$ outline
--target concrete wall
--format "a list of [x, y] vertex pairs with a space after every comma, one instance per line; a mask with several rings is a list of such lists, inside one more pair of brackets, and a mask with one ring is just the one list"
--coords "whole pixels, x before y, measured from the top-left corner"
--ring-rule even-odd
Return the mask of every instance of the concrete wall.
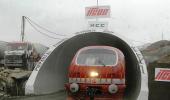
[[[146, 67], [144, 62], [139, 63], [140, 59], [140, 58], [136, 52], [140, 52], [135, 49], [134, 49], [123, 40], [116, 36], [111, 34], [106, 33], [93, 32], [77, 35], [64, 41], [55, 47], [52, 48], [48, 50], [37, 65], [29, 79], [26, 85], [26, 94], [44, 94], [56, 92], [60, 90], [64, 89], [64, 83], [68, 82], [67, 72], [68, 74], [68, 68], [72, 59], [77, 51], [81, 48], [86, 46], [99, 45], [113, 46], [119, 49], [124, 53], [126, 62], [126, 81], [127, 87], [125, 93], [125, 98], [127, 98], [131, 100], [137, 100], [135, 99], [142, 100], [147, 100], [147, 96], [146, 99], [137, 99], [142, 95], [147, 95], [147, 78], [145, 77], [146, 79], [144, 83], [143, 80], [143, 75], [147, 76], [146, 73]], [[141, 86], [143, 86], [143, 84], [146, 88], [142, 91]]]
[[[148, 68], [149, 82], [148, 80], [149, 84], [149, 91], [150, 89], [149, 94], [149, 100], [170, 100], [170, 94], [169, 96], [170, 90], [170, 83], [166, 81], [155, 81], [155, 69], [157, 68], [161, 68], [170, 69], [170, 63], [162, 63], [152, 62], [154, 63], [150, 63]], [[169, 75], [165, 74], [162, 74], [162, 76], [167, 75], [166, 77]]]

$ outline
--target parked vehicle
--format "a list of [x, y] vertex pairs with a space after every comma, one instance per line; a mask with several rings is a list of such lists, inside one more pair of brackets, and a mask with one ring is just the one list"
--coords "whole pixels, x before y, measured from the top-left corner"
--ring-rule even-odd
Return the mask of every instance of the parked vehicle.
[[7, 50], [5, 52], [4, 61], [4, 65], [9, 68], [15, 68], [17, 67], [26, 69], [31, 70], [33, 69], [36, 61], [38, 61], [39, 57], [40, 59], [39, 55], [32, 44], [27, 42], [16, 42], [12, 43], [8, 43], [7, 48]]

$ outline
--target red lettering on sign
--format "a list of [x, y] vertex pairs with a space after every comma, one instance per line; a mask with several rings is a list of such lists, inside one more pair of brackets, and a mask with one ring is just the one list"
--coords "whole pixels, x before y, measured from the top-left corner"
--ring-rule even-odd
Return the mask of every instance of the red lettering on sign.
[[160, 70], [157, 75], [156, 74], [155, 80], [166, 80], [170, 81], [170, 70]]
[[109, 11], [109, 9], [105, 9], [95, 8], [90, 8], [87, 13], [87, 16], [100, 16], [107, 15]]

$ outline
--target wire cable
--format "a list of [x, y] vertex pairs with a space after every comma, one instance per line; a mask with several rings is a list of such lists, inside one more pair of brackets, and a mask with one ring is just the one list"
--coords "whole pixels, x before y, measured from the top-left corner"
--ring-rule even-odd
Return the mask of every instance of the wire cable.
[[59, 38], [53, 37], [43, 32], [42, 32], [35, 27], [29, 20], [27, 20], [28, 22], [32, 27], [33, 28], [38, 32], [43, 35], [49, 37], [47, 38], [57, 39], [61, 40], [61, 38]]
[[150, 42], [140, 41], [136, 41], [138, 40], [129, 39], [134, 42], [142, 43], [145, 44]]
[[[50, 38], [57, 39], [62, 39], [60, 38], [56, 38], [49, 35], [45, 33], [40, 31], [41, 30], [37, 30], [39, 29], [34, 26], [35, 25], [40, 28], [50, 33], [52, 33], [59, 36], [65, 36], [67, 35], [59, 34], [58, 34], [47, 29], [41, 26], [35, 22], [33, 21], [29, 18], [25, 16], [25, 17], [29, 23], [35, 30], [44, 35]], [[130, 39], [131, 41], [140, 43], [144, 43], [144, 44], [149, 42], [139, 41], [131, 39]], [[34, 24], [34, 25], [33, 26], [33, 24]]]
[[67, 35], [59, 34], [58, 34], [47, 29], [41, 26], [35, 22], [30, 19], [31, 18], [26, 17], [25, 18], [38, 27], [50, 33], [52, 33], [59, 36], [65, 36]]

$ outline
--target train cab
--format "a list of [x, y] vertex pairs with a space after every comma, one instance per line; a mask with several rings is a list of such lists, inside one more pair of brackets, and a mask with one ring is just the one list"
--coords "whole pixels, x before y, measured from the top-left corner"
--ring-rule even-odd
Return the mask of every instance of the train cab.
[[69, 67], [68, 68], [68, 79], [69, 77], [68, 83], [64, 84], [68, 95], [68, 100], [75, 100], [79, 99], [88, 100], [122, 100], [126, 86], [125, 79], [125, 61], [124, 54], [118, 49], [114, 47], [108, 46], [86, 46], [88, 47], [81, 48], [75, 55]]

